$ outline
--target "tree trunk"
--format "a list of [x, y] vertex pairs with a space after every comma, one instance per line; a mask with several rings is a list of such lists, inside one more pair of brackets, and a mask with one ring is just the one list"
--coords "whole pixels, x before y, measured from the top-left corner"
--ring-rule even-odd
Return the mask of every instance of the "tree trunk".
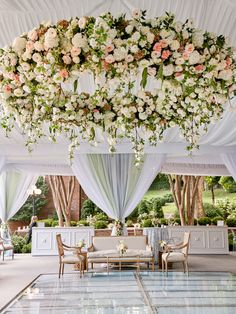
[[210, 189], [211, 191], [212, 200], [212, 204], [215, 205], [215, 200], [214, 187], [212, 184]]
[[196, 205], [195, 218], [205, 217], [205, 211], [203, 205], [202, 192], [203, 194], [204, 188], [204, 177], [201, 177], [199, 181], [197, 193], [196, 198]]
[[64, 226], [63, 219], [64, 218], [66, 226], [70, 226], [70, 222], [71, 218], [70, 217], [72, 200], [75, 187], [75, 177], [71, 175], [68, 179], [67, 186], [62, 176], [48, 176], [50, 185], [52, 192], [54, 204], [56, 209], [59, 221], [59, 226]]
[[[189, 226], [194, 224], [194, 216], [196, 199], [199, 183], [201, 177], [200, 176], [196, 177], [194, 176], [180, 175], [168, 175], [169, 180], [171, 189], [174, 199], [176, 206], [179, 211], [181, 223], [182, 226], [186, 225], [186, 222]], [[186, 220], [187, 217], [187, 221]]]

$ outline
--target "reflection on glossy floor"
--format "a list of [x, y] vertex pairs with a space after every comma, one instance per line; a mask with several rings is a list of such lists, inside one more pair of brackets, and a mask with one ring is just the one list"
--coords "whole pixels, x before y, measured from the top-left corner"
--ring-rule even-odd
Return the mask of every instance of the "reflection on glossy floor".
[[78, 274], [65, 274], [63, 278], [59, 280], [57, 275], [42, 275], [13, 302], [3, 313], [31, 314], [44, 313], [89, 313], [110, 314], [115, 313], [138, 314], [153, 313], [178, 314], [187, 313], [206, 314], [210, 313], [219, 314], [231, 314], [236, 313], [236, 277], [228, 273], [204, 272], [200, 272], [190, 273], [189, 277], [182, 273], [169, 273], [168, 277], [159, 272], [142, 272], [138, 274], [134, 272], [113, 272], [108, 275], [105, 273], [88, 273], [81, 280]]

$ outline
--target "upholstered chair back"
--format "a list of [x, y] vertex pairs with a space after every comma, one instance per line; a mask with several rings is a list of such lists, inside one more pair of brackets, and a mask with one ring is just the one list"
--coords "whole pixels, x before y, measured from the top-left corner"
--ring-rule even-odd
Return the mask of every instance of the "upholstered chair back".
[[64, 256], [64, 252], [63, 245], [61, 237], [61, 234], [57, 234], [56, 237], [58, 249], [58, 251], [60, 259], [61, 259], [62, 256]]

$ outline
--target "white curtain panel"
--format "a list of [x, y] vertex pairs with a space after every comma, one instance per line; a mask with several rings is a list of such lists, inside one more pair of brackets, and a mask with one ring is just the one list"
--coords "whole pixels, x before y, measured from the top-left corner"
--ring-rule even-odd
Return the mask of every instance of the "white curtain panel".
[[222, 154], [221, 157], [224, 163], [230, 174], [234, 179], [236, 182], [236, 154]]
[[37, 180], [38, 176], [14, 171], [4, 171], [0, 176], [0, 219], [4, 222], [8, 221], [18, 211], [28, 198], [27, 190], [31, 187], [30, 186], [35, 184]]
[[2, 172], [5, 165], [5, 157], [0, 157], [0, 175], [1, 173]]
[[165, 161], [166, 157], [164, 154], [147, 154], [144, 159], [144, 161], [138, 168], [134, 164], [134, 154], [87, 154], [85, 155], [77, 155], [73, 161], [72, 169], [88, 197], [111, 218], [123, 220], [130, 214], [140, 201], [146, 192], [156, 176], [160, 171], [162, 166]]

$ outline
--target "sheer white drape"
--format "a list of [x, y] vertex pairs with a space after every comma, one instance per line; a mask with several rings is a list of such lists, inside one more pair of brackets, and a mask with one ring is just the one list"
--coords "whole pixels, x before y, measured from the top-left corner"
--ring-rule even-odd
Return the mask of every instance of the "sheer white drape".
[[221, 157], [224, 163], [230, 174], [234, 179], [236, 182], [236, 154], [222, 154]]
[[5, 165], [5, 157], [0, 157], [0, 174], [1, 174]]
[[26, 200], [28, 196], [27, 191], [31, 185], [33, 185], [36, 183], [38, 176], [14, 171], [3, 171], [0, 176], [0, 218], [4, 223], [11, 218], [19, 210]]
[[134, 154], [117, 154], [113, 155], [107, 154], [88, 154], [86, 155], [80, 155], [76, 156], [73, 162], [72, 169], [88, 197], [111, 218], [123, 220], [128, 216], [140, 201], [158, 173], [161, 169], [166, 157], [165, 155], [151, 154], [146, 155], [143, 163], [138, 168], [134, 164]]

